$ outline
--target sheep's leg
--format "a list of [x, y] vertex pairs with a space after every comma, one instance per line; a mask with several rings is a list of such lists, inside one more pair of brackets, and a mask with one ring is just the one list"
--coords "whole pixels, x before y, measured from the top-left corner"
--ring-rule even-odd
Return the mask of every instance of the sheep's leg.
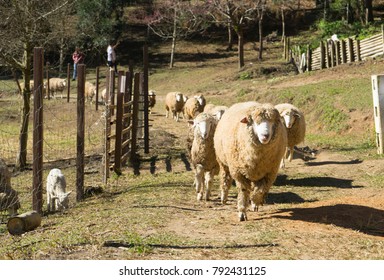
[[293, 157], [294, 149], [293, 147], [289, 147], [289, 154], [288, 161], [291, 162]]
[[253, 211], [257, 210], [259, 206], [264, 204], [266, 195], [268, 194], [270, 187], [272, 183], [270, 181], [267, 177], [264, 177], [264, 178], [256, 182], [252, 182], [253, 190], [251, 196], [252, 205]]
[[179, 112], [177, 112], [175, 113], [176, 117], [176, 120], [178, 123], [179, 119]]
[[228, 167], [224, 166], [220, 166], [220, 178], [221, 196], [221, 202], [222, 204], [226, 204], [228, 197], [228, 193], [230, 186], [232, 182], [232, 179], [230, 175]]
[[197, 195], [197, 199], [198, 201], [202, 200], [202, 198], [204, 191], [204, 182], [203, 177], [204, 175], [203, 166], [199, 164], [196, 167], [195, 177], [196, 189]]
[[48, 192], [47, 194], [47, 211], [50, 212], [51, 210], [51, 205], [52, 201], [51, 196]]
[[205, 197], [206, 201], [209, 201], [210, 199], [211, 188], [212, 186], [213, 181], [213, 177], [211, 173], [212, 172], [206, 172], [205, 175], [205, 184], [206, 188]]
[[246, 211], [249, 205], [250, 197], [250, 187], [249, 183], [246, 182], [246, 180], [236, 180], [236, 182], [238, 190], [238, 194], [237, 203], [238, 211], [239, 221], [245, 221], [247, 220], [247, 216]]

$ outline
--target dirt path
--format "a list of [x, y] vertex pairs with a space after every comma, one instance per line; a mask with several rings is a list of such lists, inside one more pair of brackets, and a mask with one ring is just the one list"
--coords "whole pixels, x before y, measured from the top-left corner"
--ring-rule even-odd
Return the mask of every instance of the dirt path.
[[[212, 202], [198, 202], [193, 199], [188, 199], [174, 207], [174, 217], [171, 223], [164, 224], [164, 230], [182, 237], [203, 240], [206, 246], [192, 246], [188, 245], [171, 248], [158, 248], [149, 258], [155, 259], [168, 258], [171, 253], [173, 258], [190, 259], [247, 259], [251, 258], [264, 259], [318, 259], [383, 258], [381, 251], [384, 249], [384, 192], [381, 186], [376, 185], [372, 178], [384, 173], [384, 160], [362, 160], [331, 152], [327, 150], [317, 151], [316, 156], [303, 158], [298, 153], [291, 163], [287, 163], [287, 167], [280, 171], [278, 178], [271, 190], [265, 206], [261, 207], [259, 212], [250, 212], [247, 223], [238, 223], [236, 212], [236, 195], [234, 187], [226, 206], [220, 204], [218, 187], [214, 189]], [[178, 123], [165, 118], [160, 106], [151, 117], [154, 121], [152, 126], [154, 153], [160, 154], [169, 153], [168, 157], [156, 161], [156, 172], [161, 173], [171, 171], [179, 172], [192, 171], [185, 153], [185, 144], [187, 125], [183, 120]], [[146, 169], [143, 164], [142, 170], [150, 171], [150, 166]], [[355, 252], [362, 250], [361, 254]]]

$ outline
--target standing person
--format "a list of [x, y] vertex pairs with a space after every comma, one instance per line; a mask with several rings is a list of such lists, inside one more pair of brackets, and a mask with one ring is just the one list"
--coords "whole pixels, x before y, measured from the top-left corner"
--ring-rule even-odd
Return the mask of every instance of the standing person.
[[84, 56], [84, 55], [80, 50], [78, 47], [76, 47], [74, 53], [72, 54], [73, 64], [74, 62], [73, 79], [72, 78], [73, 82], [76, 78], [77, 76], [77, 66], [78, 64], [83, 62]]
[[117, 43], [114, 45], [111, 44], [113, 43], [110, 43], [107, 48], [107, 63], [110, 68], [114, 68], [116, 75], [117, 73], [117, 66], [116, 57], [115, 48], [117, 47], [118, 43]]

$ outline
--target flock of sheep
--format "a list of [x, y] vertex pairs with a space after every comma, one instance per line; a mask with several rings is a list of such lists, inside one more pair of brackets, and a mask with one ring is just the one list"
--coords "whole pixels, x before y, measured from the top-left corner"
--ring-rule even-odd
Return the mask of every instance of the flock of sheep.
[[166, 117], [171, 113], [175, 120], [179, 122], [179, 115], [183, 114], [191, 125], [187, 142], [187, 147], [195, 172], [194, 184], [196, 188], [197, 200], [209, 200], [214, 176], [220, 174], [221, 203], [226, 204], [228, 197], [228, 192], [233, 180], [235, 180], [238, 192], [237, 203], [239, 221], [247, 220], [247, 209], [251, 206], [252, 210], [257, 210], [259, 206], [263, 205], [270, 188], [276, 179], [279, 168], [285, 168], [285, 158], [292, 160], [294, 146], [304, 141], [306, 127], [304, 115], [298, 108], [291, 104], [285, 103], [274, 106], [268, 103], [248, 102], [238, 103], [229, 107], [206, 104], [205, 98], [201, 95], [187, 98], [180, 92], [171, 92], [166, 95], [165, 101]]
[[[174, 120], [179, 121], [180, 114], [188, 121], [188, 130], [187, 149], [195, 171], [194, 184], [196, 188], [197, 200], [209, 200], [214, 177], [219, 174], [220, 178], [221, 200], [222, 205], [227, 202], [229, 189], [235, 179], [238, 193], [237, 201], [238, 217], [241, 222], [247, 220], [247, 209], [257, 210], [259, 206], [263, 205], [270, 188], [276, 179], [279, 168], [285, 168], [285, 159], [292, 160], [294, 146], [304, 141], [306, 127], [304, 115], [296, 106], [287, 103], [275, 105], [267, 103], [260, 103], [252, 101], [234, 104], [230, 107], [207, 104], [203, 95], [198, 95], [188, 98], [180, 92], [171, 92], [166, 95], [165, 100], [166, 118], [171, 114]], [[66, 184], [64, 176], [59, 169], [52, 169], [47, 178], [47, 205], [48, 211], [60, 210], [68, 207], [68, 197], [71, 192], [66, 192]], [[16, 192], [10, 187], [10, 177], [5, 162], [0, 161], [1, 182], [0, 187], [0, 210], [8, 210], [11, 215], [15, 214], [20, 206]], [[156, 93], [150, 89], [149, 94], [149, 103], [150, 111], [156, 103]], [[50, 85], [51, 89], [56, 91], [64, 85], [58, 80]], [[92, 93], [95, 89], [91, 83], [86, 83], [86, 92]]]

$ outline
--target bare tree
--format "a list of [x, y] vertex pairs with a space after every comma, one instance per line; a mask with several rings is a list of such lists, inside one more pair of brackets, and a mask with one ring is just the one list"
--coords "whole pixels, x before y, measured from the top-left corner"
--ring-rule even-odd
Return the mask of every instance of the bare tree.
[[[222, 23], [228, 26], [228, 22], [230, 23], [237, 35], [238, 41], [238, 62], [239, 68], [244, 67], [244, 31], [248, 26], [249, 22], [256, 20], [257, 16], [257, 12], [256, 12], [261, 0], [254, 1], [250, 0], [239, 1], [229, 0], [212, 0], [208, 1], [212, 9], [212, 15], [218, 23]], [[223, 16], [226, 20], [222, 21], [219, 15]]]
[[14, 71], [20, 71], [23, 77], [24, 87], [21, 93], [23, 101], [21, 112], [22, 111], [19, 138], [19, 148], [16, 163], [16, 168], [22, 170], [26, 168], [27, 147], [30, 107], [30, 101], [31, 91], [30, 87], [32, 55], [34, 46], [46, 46], [55, 36], [52, 27], [52, 22], [54, 22], [60, 14], [62, 8], [68, 5], [72, 0], [63, 1], [59, 0], [1, 0], [0, 9], [0, 16], [2, 20], [0, 23], [0, 46], [0, 62], [8, 66]]
[[172, 39], [170, 65], [171, 69], [174, 65], [174, 57], [176, 50], [176, 44], [178, 39], [187, 37], [195, 33], [201, 32], [205, 29], [206, 25], [205, 11], [204, 6], [205, 6], [204, 2], [197, 1], [170, 0], [166, 1], [161, 1], [154, 6], [154, 11], [152, 15], [146, 17], [144, 21], [147, 23], [149, 29], [158, 36], [164, 39]]

